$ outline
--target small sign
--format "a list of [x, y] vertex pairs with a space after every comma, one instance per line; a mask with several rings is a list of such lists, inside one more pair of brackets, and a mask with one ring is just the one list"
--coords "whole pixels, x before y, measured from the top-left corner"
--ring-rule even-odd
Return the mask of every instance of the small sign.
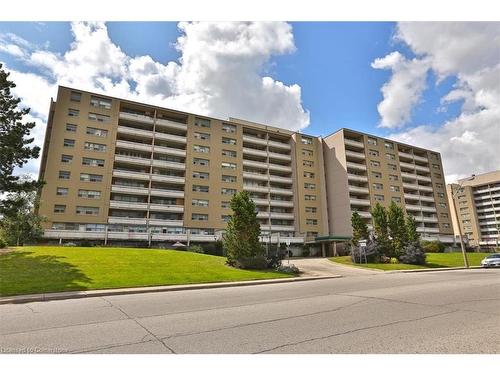
[[366, 242], [368, 241], [364, 240], [360, 240], [362, 241], [359, 241], [359, 246], [362, 247], [366, 247]]

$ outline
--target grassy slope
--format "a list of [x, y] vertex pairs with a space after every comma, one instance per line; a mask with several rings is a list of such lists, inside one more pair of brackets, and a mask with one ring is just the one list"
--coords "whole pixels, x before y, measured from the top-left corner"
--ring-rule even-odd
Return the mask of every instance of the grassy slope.
[[[368, 268], [373, 268], [383, 270], [394, 270], [417, 269], [430, 268], [453, 267], [459, 267], [463, 266], [463, 257], [462, 253], [428, 253], [426, 258], [427, 264], [426, 266], [403, 264], [379, 264], [375, 263], [359, 264], [354, 265], [351, 260], [350, 256], [346, 256], [331, 258], [329, 260], [346, 265], [356, 266], [360, 266]], [[467, 253], [469, 264], [471, 266], [479, 266], [482, 259], [490, 253]]]
[[64, 291], [142, 286], [169, 285], [262, 279], [289, 277], [285, 274], [271, 271], [254, 271], [234, 269], [225, 265], [225, 258], [181, 251], [121, 248], [89, 248], [40, 246], [19, 248], [9, 253], [0, 254], [0, 296]]

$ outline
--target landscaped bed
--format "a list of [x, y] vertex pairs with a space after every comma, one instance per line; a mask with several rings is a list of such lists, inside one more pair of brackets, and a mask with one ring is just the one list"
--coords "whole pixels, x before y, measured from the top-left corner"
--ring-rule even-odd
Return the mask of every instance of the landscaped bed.
[[98, 289], [163, 285], [171, 285], [280, 278], [290, 277], [291, 275], [273, 271], [258, 271], [242, 270], [230, 267], [225, 264], [226, 258], [183, 251], [151, 249], [92, 247], [74, 247], [35, 246], [16, 248], [12, 251], [0, 253], [0, 296]]
[[[456, 252], [452, 253], [426, 253], [426, 265], [417, 265], [397, 263], [397, 264], [376, 263], [358, 264], [353, 263], [350, 256], [343, 256], [330, 258], [331, 261], [346, 265], [363, 267], [384, 270], [384, 271], [395, 270], [420, 269], [431, 268], [461, 267], [464, 266], [463, 255], [461, 252]], [[470, 266], [479, 266], [482, 259], [491, 253], [467, 253], [468, 260]]]

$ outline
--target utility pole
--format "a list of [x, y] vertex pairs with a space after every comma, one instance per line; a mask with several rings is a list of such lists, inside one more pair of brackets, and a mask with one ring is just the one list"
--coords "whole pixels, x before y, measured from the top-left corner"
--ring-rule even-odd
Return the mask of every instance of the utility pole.
[[[451, 190], [453, 209], [455, 213], [455, 216], [457, 223], [459, 234], [459, 239], [462, 252], [464, 261], [464, 266], [469, 269], [469, 264], [467, 256], [465, 247], [463, 242], [463, 238], [460, 220], [455, 202], [454, 184], [451, 184]], [[459, 184], [457, 184], [461, 190], [463, 186]], [[457, 191], [459, 191], [458, 188]]]

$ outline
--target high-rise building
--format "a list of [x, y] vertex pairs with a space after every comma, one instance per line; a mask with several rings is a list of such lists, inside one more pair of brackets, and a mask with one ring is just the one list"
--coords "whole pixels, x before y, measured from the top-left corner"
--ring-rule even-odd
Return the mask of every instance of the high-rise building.
[[326, 179], [329, 232], [341, 235], [350, 235], [352, 231], [350, 223], [352, 212], [357, 211], [371, 228], [371, 219], [370, 210], [377, 202], [386, 207], [393, 201], [402, 206], [406, 212], [414, 217], [418, 225], [417, 229], [423, 240], [438, 240], [449, 243], [453, 242], [453, 236], [451, 216], [446, 196], [446, 189], [440, 153], [408, 145], [391, 140], [347, 129], [341, 129], [323, 139]]
[[[458, 225], [460, 225], [462, 234], [470, 246], [493, 247], [498, 247], [500, 242], [500, 171], [495, 171], [459, 180], [456, 183], [447, 185], [448, 198], [453, 210], [453, 201], [455, 210], [452, 215], [453, 225], [455, 235], [459, 238], [459, 230]], [[459, 222], [457, 224], [456, 216], [458, 215]]]
[[322, 142], [320, 138], [237, 119], [222, 120], [148, 105], [59, 86], [57, 102], [51, 102], [39, 177], [47, 182], [41, 193], [40, 214], [46, 217], [44, 238], [62, 241], [73, 240], [98, 240], [106, 243], [130, 241], [154, 244], [160, 242], [213, 242], [219, 238], [231, 212], [229, 204], [232, 195], [240, 190], [248, 191], [256, 204], [264, 243], [271, 233], [271, 242], [301, 243], [305, 240], [328, 234], [325, 198]]

